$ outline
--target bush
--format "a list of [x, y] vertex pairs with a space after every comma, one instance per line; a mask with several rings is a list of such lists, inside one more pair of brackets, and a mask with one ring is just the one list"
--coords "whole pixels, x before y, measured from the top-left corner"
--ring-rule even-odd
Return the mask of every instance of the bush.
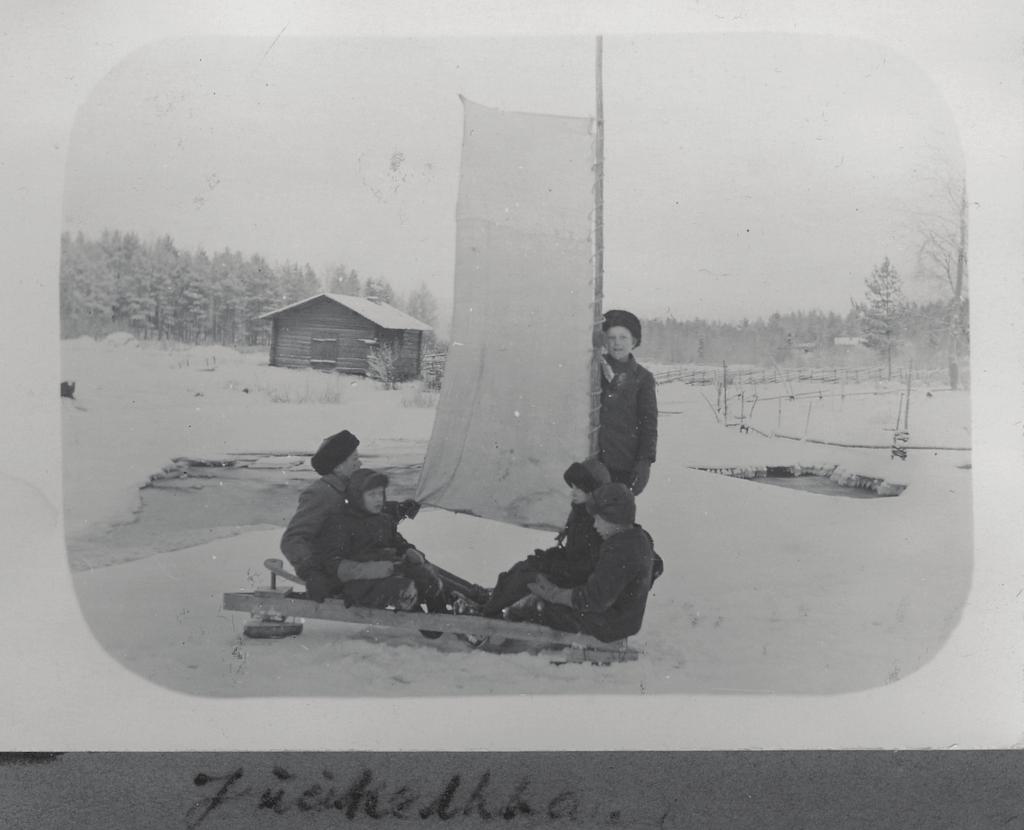
[[385, 389], [394, 390], [399, 380], [397, 361], [397, 354], [390, 344], [385, 343], [376, 345], [369, 350], [368, 357], [368, 377], [383, 382]]

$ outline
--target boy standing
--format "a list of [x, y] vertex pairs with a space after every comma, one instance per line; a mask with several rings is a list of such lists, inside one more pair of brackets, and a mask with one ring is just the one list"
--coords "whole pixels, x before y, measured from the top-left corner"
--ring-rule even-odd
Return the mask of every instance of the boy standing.
[[657, 440], [657, 404], [654, 376], [636, 361], [632, 353], [641, 343], [641, 324], [636, 316], [625, 310], [609, 310], [604, 316], [605, 353], [601, 361], [601, 400], [599, 442], [599, 458], [609, 470], [613, 481], [627, 485], [636, 496], [644, 490], [648, 482], [651, 464], [655, 461]]
[[536, 599], [525, 607], [519, 618], [560, 630], [585, 633], [606, 642], [625, 638], [640, 631], [653, 575], [654, 555], [649, 535], [635, 522], [635, 500], [629, 489], [619, 482], [600, 486], [587, 500], [586, 508], [593, 515], [595, 529], [603, 539], [595, 568], [585, 583], [574, 588], [560, 588], [541, 574], [529, 587]]

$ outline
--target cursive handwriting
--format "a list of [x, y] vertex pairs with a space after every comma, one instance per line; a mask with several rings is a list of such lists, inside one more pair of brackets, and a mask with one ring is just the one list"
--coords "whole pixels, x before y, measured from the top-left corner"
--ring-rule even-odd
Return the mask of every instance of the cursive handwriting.
[[580, 799], [573, 790], [566, 789], [550, 794], [531, 790], [530, 778], [522, 778], [509, 788], [493, 783], [490, 769], [465, 782], [461, 774], [453, 774], [439, 790], [418, 790], [407, 784], [392, 783], [378, 778], [372, 769], [365, 768], [340, 783], [332, 770], [323, 768], [316, 780], [303, 780], [278, 764], [272, 768], [269, 776], [251, 775], [247, 784], [243, 767], [222, 775], [199, 773], [193, 777], [194, 786], [203, 789], [216, 785], [216, 791], [197, 800], [186, 813], [186, 827], [194, 830], [214, 811], [231, 802], [249, 802], [253, 810], [281, 814], [331, 811], [350, 820], [359, 818], [448, 821], [457, 817], [470, 817], [475, 820], [507, 822], [526, 815], [533, 820], [575, 820], [581, 813]]

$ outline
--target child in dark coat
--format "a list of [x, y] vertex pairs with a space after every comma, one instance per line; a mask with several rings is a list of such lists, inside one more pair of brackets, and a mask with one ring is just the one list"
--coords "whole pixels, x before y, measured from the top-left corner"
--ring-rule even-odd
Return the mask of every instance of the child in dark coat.
[[533, 601], [515, 606], [517, 619], [539, 623], [559, 630], [584, 633], [606, 642], [622, 639], [638, 632], [641, 627], [648, 594], [654, 577], [655, 557], [649, 536], [635, 521], [635, 500], [629, 489], [619, 482], [600, 486], [586, 501], [587, 510], [594, 516], [594, 527], [603, 539], [595, 568], [585, 584], [572, 588], [559, 587], [541, 574], [529, 587], [534, 596]]
[[604, 316], [605, 353], [601, 360], [601, 399], [599, 441], [599, 458], [609, 470], [612, 480], [626, 485], [638, 496], [647, 486], [651, 466], [656, 458], [657, 434], [657, 404], [654, 376], [636, 361], [632, 353], [641, 343], [641, 326], [637, 317], [628, 311], [610, 310]]
[[444, 613], [448, 601], [441, 578], [422, 552], [418, 550], [398, 532], [396, 519], [390, 512], [384, 510], [388, 477], [382, 473], [362, 468], [353, 474], [348, 482], [339, 547], [331, 563], [341, 586], [340, 595], [348, 604], [376, 608], [392, 607], [403, 610], [412, 610], [423, 604], [429, 612]]
[[501, 616], [503, 609], [530, 595], [528, 586], [542, 573], [559, 587], [572, 587], [585, 582], [593, 570], [602, 540], [594, 528], [593, 518], [584, 505], [588, 495], [611, 480], [607, 469], [595, 457], [582, 462], [574, 462], [564, 473], [564, 480], [571, 489], [571, 509], [565, 526], [556, 538], [556, 546], [537, 551], [499, 575], [490, 597], [481, 610], [485, 616]]
[[299, 576], [305, 581], [307, 594], [318, 603], [341, 590], [341, 585], [331, 563], [340, 543], [344, 519], [343, 514], [349, 477], [362, 466], [358, 451], [359, 439], [346, 429], [325, 439], [311, 459], [311, 465], [321, 477], [304, 490], [299, 497], [298, 507], [282, 536], [280, 549]]

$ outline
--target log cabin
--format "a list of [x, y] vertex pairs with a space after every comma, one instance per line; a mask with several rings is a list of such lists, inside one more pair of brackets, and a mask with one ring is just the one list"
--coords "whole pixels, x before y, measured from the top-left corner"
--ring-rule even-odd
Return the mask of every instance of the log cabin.
[[369, 353], [376, 346], [390, 346], [395, 358], [396, 375], [401, 379], [416, 377], [420, 374], [423, 336], [431, 327], [394, 307], [377, 299], [330, 293], [323, 293], [261, 315], [260, 319], [271, 321], [270, 365], [294, 368], [309, 368], [355, 374], [367, 374]]

